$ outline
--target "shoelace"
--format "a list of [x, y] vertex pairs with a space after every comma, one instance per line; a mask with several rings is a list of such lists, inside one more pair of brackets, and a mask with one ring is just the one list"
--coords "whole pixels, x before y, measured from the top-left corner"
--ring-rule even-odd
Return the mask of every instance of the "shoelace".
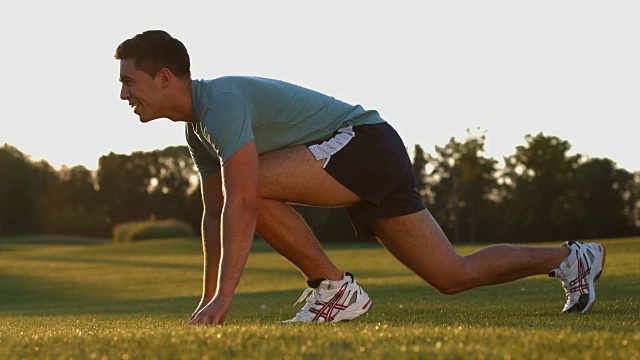
[[565, 291], [566, 298], [569, 302], [572, 293], [571, 288], [572, 288], [570, 283], [571, 281], [561, 269], [557, 269], [555, 275], [560, 281], [562, 286]]
[[[315, 300], [321, 300], [321, 296], [318, 291], [317, 292], [315, 288], [308, 288], [304, 290], [302, 294], [293, 306], [295, 306], [300, 303], [301, 303], [306, 299], [308, 303], [313, 302], [311, 303], [315, 303]], [[308, 295], [311, 294], [311, 296]], [[311, 301], [308, 300], [311, 299]]]
[[293, 306], [295, 306], [300, 303], [306, 300], [307, 304], [298, 312], [294, 318], [300, 320], [305, 321], [309, 318], [315, 316], [310, 310], [315, 304], [316, 300], [320, 300], [321, 295], [319, 293], [316, 289], [312, 288], [305, 289], [300, 297]]

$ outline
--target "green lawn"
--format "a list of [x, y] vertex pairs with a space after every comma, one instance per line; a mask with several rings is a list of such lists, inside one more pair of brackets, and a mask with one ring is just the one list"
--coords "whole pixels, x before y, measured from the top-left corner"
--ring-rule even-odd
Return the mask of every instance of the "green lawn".
[[[377, 244], [335, 245], [327, 246], [328, 253], [341, 268], [353, 272], [375, 303], [370, 313], [352, 322], [333, 324], [304, 324], [280, 325], [279, 320], [293, 317], [300, 308], [292, 306], [305, 287], [303, 280], [286, 261], [260, 242], [256, 244], [224, 327], [191, 327], [185, 324], [198, 302], [201, 283], [201, 247], [196, 239], [179, 239], [116, 245], [96, 239], [83, 239], [67, 237], [24, 237], [20, 238], [0, 238], [0, 359], [297, 359], [430, 359], [434, 358], [533, 359], [640, 359], [640, 238], [602, 240], [608, 251], [607, 264], [598, 284], [598, 302], [587, 315], [559, 314], [564, 302], [564, 294], [557, 280], [539, 276], [503, 285], [488, 287], [453, 296], [440, 295], [407, 270]], [[457, 247], [463, 254], [472, 251], [475, 247]]]

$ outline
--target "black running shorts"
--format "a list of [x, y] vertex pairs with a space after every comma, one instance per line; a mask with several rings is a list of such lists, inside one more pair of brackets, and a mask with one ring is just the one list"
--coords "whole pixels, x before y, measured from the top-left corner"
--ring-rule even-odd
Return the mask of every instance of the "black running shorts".
[[325, 170], [340, 183], [364, 200], [357, 204], [347, 208], [348, 213], [358, 235], [374, 235], [370, 227], [375, 220], [414, 213], [426, 209], [415, 188], [412, 166], [404, 144], [396, 131], [387, 122], [376, 124], [362, 125], [340, 129], [329, 140], [307, 144], [317, 160], [326, 159], [324, 166]]

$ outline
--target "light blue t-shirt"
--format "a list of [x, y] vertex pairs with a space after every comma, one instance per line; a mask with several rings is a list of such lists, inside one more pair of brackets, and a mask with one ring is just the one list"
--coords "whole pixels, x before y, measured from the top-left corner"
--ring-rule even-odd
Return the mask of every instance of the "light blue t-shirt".
[[295, 145], [303, 144], [328, 138], [337, 130], [344, 127], [385, 122], [376, 111], [363, 109], [360, 105], [351, 105], [315, 91], [282, 81], [255, 77], [229, 76], [210, 80], [192, 80], [192, 100], [196, 123], [186, 123], [186, 138], [193, 159], [200, 174], [203, 179], [215, 174], [229, 157], [251, 140], [255, 140], [258, 154]]

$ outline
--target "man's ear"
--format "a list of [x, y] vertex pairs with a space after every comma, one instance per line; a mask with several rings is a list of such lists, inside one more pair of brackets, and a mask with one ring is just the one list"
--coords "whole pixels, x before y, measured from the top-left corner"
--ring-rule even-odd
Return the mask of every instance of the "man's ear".
[[156, 76], [160, 82], [161, 86], [164, 88], [168, 87], [169, 83], [173, 80], [173, 75], [171, 71], [167, 68], [163, 68], [158, 71], [158, 72]]

